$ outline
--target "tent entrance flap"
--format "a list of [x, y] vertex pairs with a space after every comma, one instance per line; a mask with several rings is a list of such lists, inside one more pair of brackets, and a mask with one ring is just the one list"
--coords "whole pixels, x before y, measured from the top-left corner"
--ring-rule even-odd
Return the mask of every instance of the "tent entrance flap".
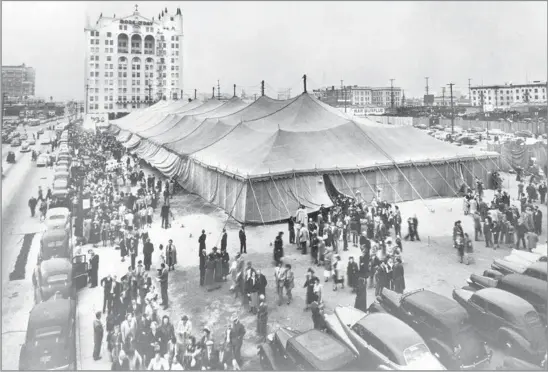
[[351, 198], [351, 196], [346, 194], [345, 194], [339, 190], [337, 188], [332, 181], [328, 174], [324, 174], [323, 176], [323, 180], [325, 187], [326, 192], [329, 197], [333, 203], [334, 205], [336, 200], [340, 197], [347, 198]]

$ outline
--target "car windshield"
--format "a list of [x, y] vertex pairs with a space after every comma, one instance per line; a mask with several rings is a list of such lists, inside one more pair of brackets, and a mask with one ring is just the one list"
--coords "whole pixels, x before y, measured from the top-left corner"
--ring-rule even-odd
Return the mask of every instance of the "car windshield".
[[53, 215], [48, 217], [49, 220], [62, 220], [66, 219], [66, 216], [64, 215]]
[[407, 348], [403, 351], [404, 358], [405, 360], [408, 365], [418, 361], [422, 359], [423, 358], [425, 354], [430, 354], [428, 347], [424, 344], [417, 344]]
[[47, 245], [50, 249], [51, 248], [59, 247], [63, 246], [63, 242], [61, 241], [52, 241], [54, 242], [48, 242]]
[[65, 282], [68, 280], [68, 275], [66, 274], [57, 274], [49, 277], [47, 279], [48, 284], [56, 284], [60, 283]]
[[35, 346], [41, 346], [39, 345], [46, 346], [49, 344], [50, 348], [52, 343], [56, 344], [60, 342], [62, 332], [62, 328], [59, 326], [52, 326], [50, 327], [45, 327], [37, 329], [34, 333]]

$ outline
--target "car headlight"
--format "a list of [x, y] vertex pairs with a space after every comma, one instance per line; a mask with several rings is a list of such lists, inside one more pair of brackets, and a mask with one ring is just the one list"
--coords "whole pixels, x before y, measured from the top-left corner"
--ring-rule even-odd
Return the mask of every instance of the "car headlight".
[[272, 333], [267, 336], [267, 340], [270, 342], [273, 342], [274, 340], [274, 334]]

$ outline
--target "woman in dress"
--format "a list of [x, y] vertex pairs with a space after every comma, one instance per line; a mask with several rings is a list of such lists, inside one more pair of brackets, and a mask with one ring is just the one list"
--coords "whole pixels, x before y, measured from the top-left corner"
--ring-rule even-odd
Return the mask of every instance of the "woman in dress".
[[212, 286], [214, 283], [214, 279], [215, 265], [216, 265], [215, 261], [215, 257], [212, 253], [208, 255], [208, 260], [206, 263], [206, 265], [205, 286], [208, 287]]
[[221, 252], [222, 272], [222, 277], [223, 281], [226, 281], [230, 271], [230, 262], [229, 264], [230, 259], [229, 255], [227, 252], [225, 247], [223, 247], [222, 249], [221, 247]]
[[315, 297], [315, 299], [319, 304], [323, 302], [323, 287], [319, 278], [317, 277], [315, 277], [313, 290]]

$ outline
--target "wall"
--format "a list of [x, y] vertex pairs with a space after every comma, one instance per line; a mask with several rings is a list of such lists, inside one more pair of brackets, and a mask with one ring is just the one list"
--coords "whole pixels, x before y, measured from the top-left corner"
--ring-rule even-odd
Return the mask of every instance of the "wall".
[[[541, 134], [546, 133], [546, 127], [542, 124], [538, 124], [538, 127], [536, 122], [514, 122], [512, 123], [504, 121], [487, 121], [465, 120], [455, 118], [454, 125], [465, 129], [476, 127], [482, 128], [486, 130], [498, 129], [508, 133], [512, 133], [517, 131], [526, 130], [530, 131], [535, 134]], [[440, 125], [451, 126], [451, 119], [440, 119]]]
[[413, 125], [413, 118], [409, 117], [404, 117], [384, 116], [366, 116], [366, 118], [375, 122], [378, 122], [382, 124], [391, 125], [405, 125], [409, 126]]

